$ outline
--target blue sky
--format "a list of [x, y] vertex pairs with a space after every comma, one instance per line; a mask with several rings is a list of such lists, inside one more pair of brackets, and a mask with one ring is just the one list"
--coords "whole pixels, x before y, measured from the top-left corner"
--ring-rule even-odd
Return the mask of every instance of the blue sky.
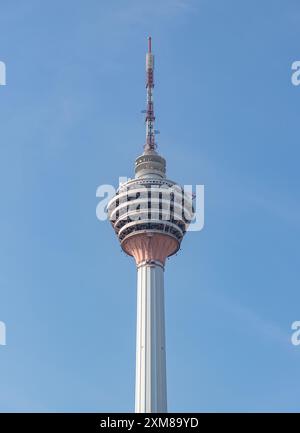
[[181, 0], [47, 1], [29, 0], [24, 2], [2, 0], [0, 18], [0, 59], [7, 65], [7, 86], [0, 86], [0, 190], [2, 204], [0, 218], [0, 319], [7, 325], [7, 346], [0, 346], [0, 411], [132, 411], [134, 406], [136, 274], [133, 260], [122, 253], [109, 223], [96, 220], [96, 188], [101, 184], [117, 184], [119, 176], [132, 176], [135, 157], [141, 153], [144, 142], [144, 123], [141, 111], [145, 106], [145, 64], [146, 38], [151, 33], [156, 57], [155, 96], [159, 150], [168, 162], [168, 177], [184, 184], [205, 184], [205, 228], [200, 232], [186, 234], [180, 254], [168, 261], [165, 273], [167, 344], [168, 394], [169, 411], [299, 411], [300, 391], [300, 347], [290, 343], [292, 321], [300, 320], [299, 261], [300, 209], [299, 140], [300, 88], [291, 85], [291, 63], [300, 59], [300, 6], [298, 0]]

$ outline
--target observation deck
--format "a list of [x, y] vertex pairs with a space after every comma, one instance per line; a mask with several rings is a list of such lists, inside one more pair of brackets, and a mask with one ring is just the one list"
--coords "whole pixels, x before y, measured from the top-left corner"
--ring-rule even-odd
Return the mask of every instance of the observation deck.
[[[175, 254], [180, 247], [181, 242], [193, 217], [193, 208], [192, 197], [184, 192], [183, 188], [165, 177], [166, 165], [165, 160], [153, 150], [143, 154], [136, 159], [135, 166], [135, 179], [130, 180], [125, 183], [121, 184], [116, 194], [108, 204], [108, 216], [123, 250], [130, 255], [135, 255], [132, 250], [134, 238], [144, 236], [152, 237], [155, 242], [160, 241], [157, 247], [161, 249], [164, 243], [168, 243], [168, 248], [164, 253], [166, 257]], [[164, 262], [165, 257], [161, 260]]]

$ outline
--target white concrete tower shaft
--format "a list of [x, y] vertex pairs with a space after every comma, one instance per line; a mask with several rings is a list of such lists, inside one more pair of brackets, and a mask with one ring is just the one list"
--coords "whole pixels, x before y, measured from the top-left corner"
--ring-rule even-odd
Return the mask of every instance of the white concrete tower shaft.
[[137, 323], [136, 346], [136, 377], [135, 400], [135, 412], [150, 413], [167, 412], [166, 360], [165, 323], [164, 280], [164, 265], [166, 258], [178, 248], [178, 241], [174, 238], [157, 232], [137, 234], [128, 238], [123, 245], [124, 250], [135, 258], [137, 269]]
[[158, 262], [153, 264], [143, 263], [138, 265], [137, 276], [137, 325], [136, 348], [136, 379], [135, 402], [135, 412], [167, 412], [166, 362], [165, 331], [164, 294], [164, 270], [162, 265]]

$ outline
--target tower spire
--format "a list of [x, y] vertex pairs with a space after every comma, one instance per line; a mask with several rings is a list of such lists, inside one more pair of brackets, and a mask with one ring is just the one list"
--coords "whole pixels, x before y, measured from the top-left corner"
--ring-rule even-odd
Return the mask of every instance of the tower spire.
[[146, 55], [146, 78], [147, 100], [147, 104], [145, 121], [146, 125], [146, 142], [144, 146], [145, 153], [147, 153], [155, 150], [156, 147], [155, 138], [154, 122], [155, 120], [153, 99], [154, 77], [154, 56], [152, 52], [152, 38], [148, 36], [148, 51]]

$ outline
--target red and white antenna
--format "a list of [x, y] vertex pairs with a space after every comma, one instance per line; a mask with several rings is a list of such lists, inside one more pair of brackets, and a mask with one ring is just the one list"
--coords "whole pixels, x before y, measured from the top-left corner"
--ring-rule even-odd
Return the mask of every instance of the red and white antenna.
[[154, 151], [156, 147], [155, 138], [154, 122], [155, 120], [153, 100], [154, 76], [154, 56], [152, 53], [152, 41], [150, 36], [148, 39], [148, 51], [146, 55], [146, 78], [147, 100], [147, 104], [145, 120], [146, 126], [146, 143], [144, 147], [145, 152], [150, 151]]

